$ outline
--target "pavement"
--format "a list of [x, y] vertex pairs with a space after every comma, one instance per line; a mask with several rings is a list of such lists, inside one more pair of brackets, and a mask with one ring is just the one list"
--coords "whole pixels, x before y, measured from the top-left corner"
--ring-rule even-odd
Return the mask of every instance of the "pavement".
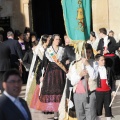
[[[116, 97], [115, 98], [115, 99], [112, 106], [112, 111], [114, 118], [111, 120], [120, 120], [120, 88], [119, 90]], [[32, 116], [32, 120], [53, 120], [53, 116], [55, 115], [52, 114], [44, 115], [46, 114], [44, 114], [40, 111], [32, 109], [30, 109]], [[26, 87], [27, 86], [23, 85], [21, 93], [20, 94], [20, 98], [21, 96], [24, 100], [25, 95], [25, 91]], [[104, 109], [103, 112], [102, 120], [106, 120], [106, 118], [104, 116]], [[118, 85], [120, 81], [120, 80], [117, 80], [116, 84], [118, 87]]]

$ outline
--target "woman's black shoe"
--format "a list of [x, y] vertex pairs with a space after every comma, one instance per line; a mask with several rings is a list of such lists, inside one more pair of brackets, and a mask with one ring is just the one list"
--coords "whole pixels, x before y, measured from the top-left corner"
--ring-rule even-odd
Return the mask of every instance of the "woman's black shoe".
[[48, 112], [44, 112], [44, 114], [48, 114]]
[[49, 114], [54, 114], [54, 112], [49, 112]]

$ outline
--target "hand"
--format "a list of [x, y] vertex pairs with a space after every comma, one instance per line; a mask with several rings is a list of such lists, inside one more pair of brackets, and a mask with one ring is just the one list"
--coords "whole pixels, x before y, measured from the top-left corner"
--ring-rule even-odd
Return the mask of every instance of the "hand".
[[87, 66], [88, 64], [89, 66], [88, 60], [86, 58], [82, 58], [82, 63]]
[[114, 97], [116, 96], [115, 91], [114, 92], [113, 90], [111, 95]]
[[45, 77], [40, 77], [40, 82], [42, 82], [44, 78]]
[[68, 65], [70, 62], [70, 60], [66, 60], [66, 63], [64, 64]]
[[23, 63], [22, 59], [18, 59], [21, 64]]
[[120, 47], [118, 49], [120, 52]]
[[82, 70], [80, 74], [80, 77], [83, 77], [87, 75], [88, 74], [87, 70]]
[[98, 49], [97, 54], [100, 54], [101, 50], [99, 50]]
[[71, 108], [74, 106], [73, 102], [70, 100], [68, 100], [68, 107]]

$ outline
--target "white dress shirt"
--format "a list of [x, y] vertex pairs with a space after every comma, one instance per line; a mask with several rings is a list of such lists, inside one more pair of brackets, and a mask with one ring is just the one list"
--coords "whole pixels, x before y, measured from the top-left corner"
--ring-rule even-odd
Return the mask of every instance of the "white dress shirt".
[[107, 35], [104, 39], [104, 47], [107, 47], [108, 45], [108, 37]]
[[107, 72], [105, 66], [99, 66], [98, 69], [98, 71], [100, 75], [100, 79], [107, 79]]

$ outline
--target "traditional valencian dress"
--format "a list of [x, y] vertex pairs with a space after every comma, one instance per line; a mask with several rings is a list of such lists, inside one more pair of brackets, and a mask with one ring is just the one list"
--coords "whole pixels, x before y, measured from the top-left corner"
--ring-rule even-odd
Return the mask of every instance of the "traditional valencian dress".
[[[30, 108], [37, 109], [35, 110], [40, 110], [40, 102], [39, 98], [40, 88], [40, 80], [39, 82], [42, 72], [41, 74], [42, 69], [42, 65], [44, 52], [45, 50], [42, 45], [39, 45], [38, 51], [38, 55], [40, 59], [40, 63], [38, 63], [37, 68], [35, 69], [37, 69], [35, 73], [36, 85], [36, 87], [33, 94], [32, 99], [30, 103]], [[35, 80], [34, 81], [35, 83]]]
[[59, 103], [60, 103], [64, 88], [65, 84], [65, 74], [66, 70], [65, 68], [60, 61], [62, 60], [63, 52], [64, 54], [64, 49], [63, 47], [59, 47], [58, 51], [56, 52], [52, 46], [51, 46], [46, 50], [43, 60], [43, 67], [45, 68], [45, 72], [43, 81], [43, 85], [41, 89], [40, 100], [40, 109], [41, 111], [50, 112], [58, 112]]

